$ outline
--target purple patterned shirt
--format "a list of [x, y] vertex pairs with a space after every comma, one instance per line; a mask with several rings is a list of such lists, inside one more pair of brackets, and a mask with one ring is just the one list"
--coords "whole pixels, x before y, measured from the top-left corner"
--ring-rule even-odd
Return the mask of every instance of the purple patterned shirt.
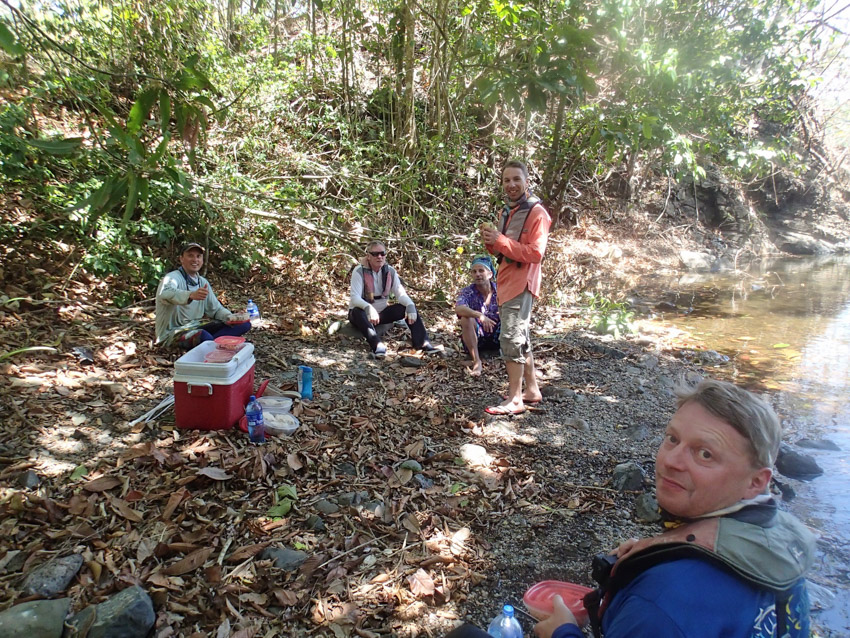
[[496, 323], [495, 330], [498, 334], [500, 327], [500, 320], [499, 315], [495, 281], [491, 281], [491, 285], [493, 290], [489, 304], [485, 308], [484, 303], [484, 298], [474, 283], [462, 289], [458, 297], [456, 304], [466, 306], [477, 312], [482, 312]]

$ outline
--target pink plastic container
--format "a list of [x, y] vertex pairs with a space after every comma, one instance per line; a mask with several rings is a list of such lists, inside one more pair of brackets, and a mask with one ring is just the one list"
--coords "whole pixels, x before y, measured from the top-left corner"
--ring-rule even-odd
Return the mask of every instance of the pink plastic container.
[[581, 626], [588, 621], [588, 615], [583, 603], [584, 596], [592, 591], [591, 588], [571, 583], [560, 581], [549, 580], [540, 582], [530, 587], [526, 592], [523, 598], [524, 603], [529, 612], [538, 619], [544, 619], [553, 613], [553, 599], [555, 595], [560, 595], [569, 609], [572, 611]]

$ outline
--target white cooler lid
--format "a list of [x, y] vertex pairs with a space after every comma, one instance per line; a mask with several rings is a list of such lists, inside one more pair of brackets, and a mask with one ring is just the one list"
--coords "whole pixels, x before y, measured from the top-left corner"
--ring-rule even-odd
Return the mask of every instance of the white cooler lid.
[[175, 362], [174, 371], [174, 380], [185, 382], [203, 379], [209, 382], [227, 383], [235, 378], [240, 378], [255, 362], [254, 353], [254, 344], [247, 342], [234, 356], [228, 363], [204, 363], [204, 357], [217, 347], [214, 341], [207, 341], [200, 344], [182, 356]]

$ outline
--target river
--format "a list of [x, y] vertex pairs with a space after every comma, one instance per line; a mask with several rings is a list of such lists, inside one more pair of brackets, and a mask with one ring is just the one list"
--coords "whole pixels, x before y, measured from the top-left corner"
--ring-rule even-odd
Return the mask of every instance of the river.
[[[783, 440], [796, 450], [814, 458], [825, 474], [809, 483], [778, 477], [797, 492], [787, 507], [818, 533], [818, 561], [810, 577], [816, 635], [833, 638], [850, 636], [850, 442], [850, 255], [825, 258], [787, 259], [760, 266], [755, 272], [701, 276], [690, 275], [673, 280], [657, 277], [646, 290], [665, 291], [665, 299], [677, 306], [656, 317], [657, 322], [683, 331], [680, 346], [720, 353], [717, 374], [758, 392], [770, 391], [783, 423]], [[799, 448], [794, 444], [803, 438], [832, 441], [840, 451]]]

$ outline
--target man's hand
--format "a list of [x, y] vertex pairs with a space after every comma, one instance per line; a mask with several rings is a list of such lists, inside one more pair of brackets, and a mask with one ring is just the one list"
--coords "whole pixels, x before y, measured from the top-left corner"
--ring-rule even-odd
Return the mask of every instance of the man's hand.
[[405, 317], [408, 324], [412, 324], [417, 320], [418, 314], [414, 304], [409, 304], [406, 308], [406, 312]]
[[372, 305], [367, 305], [367, 311], [368, 319], [373, 325], [377, 325], [379, 323], [380, 319], [379, 313], [377, 311]]
[[194, 291], [189, 294], [189, 300], [198, 300], [203, 301], [208, 297], [209, 293], [209, 289], [207, 284], [204, 284], [203, 286]]
[[553, 612], [549, 617], [535, 625], [534, 630], [535, 634], [540, 638], [550, 638], [556, 629], [565, 624], [573, 624], [578, 625], [574, 615], [566, 605], [560, 595], [556, 595], [553, 599]]
[[484, 244], [494, 244], [497, 240], [501, 233], [493, 227], [482, 226], [480, 233], [481, 239]]
[[639, 542], [639, 538], [630, 538], [625, 541], [618, 546], [612, 553], [616, 555], [619, 558], [623, 557], [626, 554]]
[[479, 320], [482, 327], [485, 333], [492, 333], [495, 328], [496, 322], [490, 318], [483, 313], [481, 313]]

